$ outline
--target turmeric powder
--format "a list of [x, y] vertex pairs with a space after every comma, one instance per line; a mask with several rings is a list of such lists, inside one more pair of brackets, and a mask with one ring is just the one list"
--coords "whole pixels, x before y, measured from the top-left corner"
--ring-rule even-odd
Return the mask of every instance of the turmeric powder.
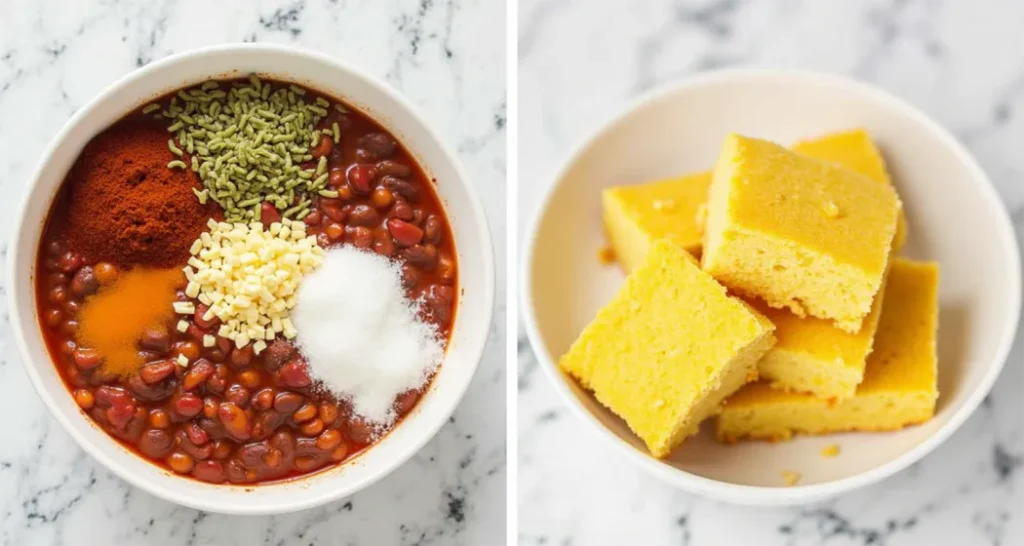
[[143, 333], [148, 327], [165, 323], [174, 316], [172, 305], [176, 295], [176, 289], [184, 284], [184, 276], [179, 268], [167, 269], [136, 269], [120, 274], [112, 284], [102, 287], [99, 292], [87, 299], [80, 311], [79, 318], [80, 325], [76, 335], [79, 345], [96, 349], [104, 358], [101, 370], [111, 376], [127, 376], [137, 371], [143, 363], [137, 351], [137, 345]]

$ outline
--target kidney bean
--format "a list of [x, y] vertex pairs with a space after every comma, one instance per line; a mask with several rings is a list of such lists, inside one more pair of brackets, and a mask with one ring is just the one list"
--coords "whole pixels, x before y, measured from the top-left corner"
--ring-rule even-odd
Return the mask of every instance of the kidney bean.
[[389, 213], [389, 217], [406, 221], [410, 221], [413, 219], [414, 215], [412, 207], [405, 200], [396, 200]]
[[151, 385], [162, 381], [174, 373], [176, 365], [173, 361], [167, 360], [160, 360], [142, 366], [139, 375], [145, 383]]
[[423, 239], [424, 231], [415, 225], [396, 218], [391, 218], [386, 221], [387, 228], [391, 235], [401, 246], [410, 247], [418, 243]]
[[[225, 428], [220, 420], [208, 418], [205, 417], [199, 420], [199, 424], [210, 436], [213, 440], [222, 440], [228, 436]], [[219, 412], [219, 405], [218, 407], [218, 414]]]
[[400, 394], [396, 399], [395, 406], [397, 415], [404, 416], [411, 411], [419, 399], [420, 394], [417, 390], [413, 389]]
[[46, 246], [46, 251], [48, 256], [53, 257], [57, 257], [63, 252], [63, 248], [60, 242], [56, 240], [51, 240]]
[[356, 141], [357, 147], [365, 153], [369, 158], [376, 159], [387, 159], [394, 155], [397, 148], [397, 143], [394, 138], [387, 134], [382, 132], [370, 133], [359, 137]]
[[205, 359], [198, 359], [185, 374], [182, 381], [182, 389], [186, 391], [190, 391], [202, 384], [214, 374], [214, 365]]
[[375, 177], [375, 172], [372, 166], [360, 164], [350, 166], [347, 172], [347, 180], [352, 191], [356, 194], [365, 195], [370, 193], [371, 189], [371, 182]]
[[273, 434], [276, 429], [287, 420], [287, 415], [271, 410], [260, 412], [256, 415], [255, 422], [253, 426], [252, 437], [257, 440], [261, 440], [266, 438]]
[[273, 406], [276, 411], [287, 414], [291, 414], [301, 407], [305, 403], [305, 398], [299, 394], [291, 392], [281, 392], [276, 395]]
[[333, 204], [330, 202], [326, 202], [322, 201], [320, 207], [321, 212], [331, 220], [338, 223], [342, 223], [347, 219], [350, 208], [346, 206]]
[[302, 434], [309, 437], [314, 437], [320, 434], [324, 429], [324, 422], [318, 418], [313, 419], [305, 422], [300, 425], [299, 429]]
[[224, 355], [228, 355], [232, 350], [234, 346], [234, 342], [231, 340], [220, 336], [216, 336], [215, 345]]
[[64, 304], [67, 300], [67, 290], [62, 284], [51, 289], [48, 294], [48, 299], [51, 303], [60, 305]]
[[137, 445], [140, 451], [145, 455], [154, 459], [159, 459], [165, 457], [170, 453], [174, 446], [171, 436], [165, 430], [157, 429], [149, 429], [142, 434]]
[[424, 236], [426, 242], [435, 245], [440, 244], [443, 232], [443, 221], [437, 214], [431, 214], [427, 216], [424, 226]]
[[322, 217], [319, 211], [313, 210], [306, 215], [303, 219], [303, 222], [308, 226], [312, 227], [317, 226], [321, 224]]
[[80, 297], [90, 295], [96, 292], [99, 287], [99, 283], [91, 266], [82, 266], [77, 272], [72, 279], [70, 287], [72, 294]]
[[221, 422], [226, 432], [233, 438], [240, 441], [244, 441], [250, 438], [251, 434], [250, 421], [245, 411], [232, 402], [225, 402], [220, 405], [218, 414]]
[[284, 430], [273, 433], [269, 441], [270, 445], [282, 452], [282, 456], [286, 462], [294, 457], [295, 449], [295, 439], [291, 432]]
[[223, 483], [225, 480], [225, 469], [221, 462], [213, 460], [204, 460], [195, 464], [192, 473], [197, 479], [211, 483]]
[[269, 202], [264, 201], [261, 205], [260, 216], [260, 221], [263, 225], [265, 229], [269, 229], [271, 224], [281, 221], [281, 216], [278, 210]]
[[326, 233], [322, 232], [316, 235], [316, 243], [319, 247], [324, 248], [328, 248], [332, 246], [332, 242]]
[[365, 249], [370, 247], [373, 242], [373, 232], [370, 228], [364, 227], [355, 227], [348, 231], [350, 242], [358, 248]]
[[62, 273], [58, 272], [53, 272], [48, 274], [47, 275], [47, 288], [51, 289], [56, 286], [60, 286], [65, 285], [68, 281], [68, 276]]
[[330, 429], [322, 432], [319, 437], [316, 438], [316, 447], [321, 450], [326, 451], [332, 450], [340, 444], [342, 439], [340, 433], [336, 430]]
[[393, 255], [395, 247], [390, 234], [386, 228], [376, 228], [374, 231], [374, 241], [373, 246], [376, 253], [389, 257]]
[[455, 278], [456, 269], [454, 261], [448, 256], [442, 253], [438, 259], [438, 273], [441, 280], [446, 283], [450, 284]]
[[402, 178], [409, 177], [412, 173], [412, 169], [407, 165], [395, 160], [382, 160], [375, 165], [378, 176], [394, 176]]
[[129, 377], [126, 383], [132, 393], [139, 399], [145, 401], [152, 402], [164, 400], [172, 396], [178, 385], [177, 380], [165, 381], [161, 381], [154, 384], [147, 384], [140, 373]]
[[334, 189], [338, 189], [344, 185], [346, 180], [346, 176], [344, 170], [340, 169], [332, 169], [329, 171], [328, 182], [328, 186]]
[[428, 271], [432, 271], [436, 267], [437, 259], [437, 251], [436, 247], [430, 244], [416, 244], [401, 251], [401, 257], [409, 263]]
[[289, 342], [282, 339], [275, 339], [269, 343], [263, 354], [265, 367], [270, 371], [274, 371], [281, 367], [284, 363], [288, 361], [295, 352], [294, 346]]
[[203, 401], [196, 395], [189, 393], [184, 393], [172, 401], [172, 406], [175, 412], [184, 417], [193, 417], [200, 414], [203, 408]]
[[270, 388], [265, 388], [254, 394], [251, 403], [257, 410], [267, 410], [273, 407], [274, 399], [274, 391]]
[[100, 407], [105, 409], [117, 405], [126, 405], [134, 402], [133, 398], [123, 388], [105, 385], [96, 388], [95, 395]]
[[426, 214], [424, 210], [418, 208], [414, 209], [413, 216], [413, 223], [419, 226], [422, 226], [426, 217]]
[[447, 286], [433, 285], [428, 289], [423, 298], [428, 316], [430, 316], [437, 322], [442, 325], [447, 325], [451, 317], [451, 305], [453, 301], [454, 295], [451, 287]]
[[203, 330], [208, 332], [213, 331], [220, 325], [220, 319], [215, 316], [211, 316], [209, 320], [205, 318], [209, 308], [206, 304], [199, 303], [196, 307], [193, 317], [194, 324]]
[[386, 176], [381, 179], [381, 183], [386, 189], [412, 203], [418, 202], [420, 197], [420, 192], [414, 183], [394, 176]]
[[153, 325], [145, 329], [138, 345], [143, 349], [162, 355], [166, 355], [170, 349], [171, 338], [167, 328], [162, 325]]
[[225, 399], [233, 403], [242, 408], [248, 407], [250, 392], [244, 386], [237, 384], [229, 386], [225, 394]]
[[174, 436], [176, 445], [178, 449], [186, 453], [197, 461], [207, 459], [212, 455], [213, 447], [209, 442], [202, 445], [196, 445], [191, 442], [184, 430], [180, 430]]
[[228, 460], [225, 465], [227, 478], [231, 483], [238, 484], [246, 483], [252, 480], [245, 469], [239, 461], [235, 460]]
[[348, 221], [349, 225], [356, 226], [370, 227], [378, 225], [380, 221], [380, 217], [377, 211], [368, 205], [361, 204], [354, 207], [349, 215]]
[[234, 369], [243, 369], [249, 366], [252, 360], [254, 353], [252, 344], [249, 344], [241, 348], [236, 348], [231, 351], [228, 361]]
[[233, 449], [232, 445], [234, 445], [228, 441], [222, 440], [218, 440], [213, 443], [212, 458], [219, 460], [227, 459], [232, 453]]
[[166, 461], [169, 467], [175, 472], [181, 474], [186, 474], [191, 472], [194, 465], [194, 461], [192, 457], [182, 452], [175, 451], [169, 455]]
[[59, 263], [58, 259], [52, 258], [47, 258], [44, 262], [44, 269], [49, 272], [54, 272], [59, 270]]
[[134, 415], [136, 405], [132, 402], [125, 404], [115, 404], [106, 410], [106, 416], [110, 425], [116, 429], [124, 430]]
[[61, 271], [69, 274], [74, 272], [82, 266], [83, 260], [81, 256], [71, 251], [62, 254], [58, 261], [58, 265]]
[[359, 444], [369, 444], [375, 437], [376, 433], [372, 425], [360, 417], [356, 417], [348, 421], [348, 437], [353, 441]]
[[61, 327], [61, 331], [66, 335], [70, 336], [74, 336], [77, 332], [80, 323], [76, 320], [70, 319], [64, 322]]
[[189, 441], [196, 446], [200, 446], [206, 443], [210, 440], [209, 434], [204, 430], [195, 422], [189, 422], [182, 427]]
[[264, 466], [265, 462], [265, 458], [272, 449], [267, 441], [263, 441], [248, 443], [242, 446], [237, 450], [236, 455], [239, 461], [247, 467], [254, 469]]
[[280, 368], [279, 373], [280, 383], [286, 387], [293, 388], [301, 388], [309, 386], [312, 382], [309, 376], [306, 363], [298, 357], [290, 361]]
[[333, 150], [333, 142], [332, 138], [323, 134], [317, 146], [310, 150], [310, 155], [312, 155], [314, 159], [319, 159], [320, 157], [327, 156]]
[[89, 370], [95, 368], [104, 362], [104, 358], [96, 349], [83, 347], [79, 347], [74, 350], [73, 356], [75, 364], [82, 370]]

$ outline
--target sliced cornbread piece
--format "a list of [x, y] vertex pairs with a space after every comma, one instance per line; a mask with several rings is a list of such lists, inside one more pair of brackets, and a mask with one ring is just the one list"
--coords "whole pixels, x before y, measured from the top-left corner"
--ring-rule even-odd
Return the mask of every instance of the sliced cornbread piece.
[[858, 332], [881, 285], [888, 262], [901, 204], [892, 188], [837, 165], [804, 156], [767, 141], [732, 134], [726, 139], [709, 191], [708, 215], [702, 257], [702, 269], [738, 293], [762, 298], [770, 307], [790, 309], [794, 314], [832, 320], [843, 331]]
[[[634, 185], [613, 187], [603, 191], [602, 200], [605, 229], [615, 255], [627, 272], [638, 266], [651, 243], [661, 237], [674, 241], [695, 256], [700, 257], [704, 222], [700, 209], [706, 209], [707, 194], [712, 178], [712, 170], [682, 177]], [[885, 184], [891, 184], [883, 159], [867, 133], [859, 128], [827, 135], [798, 143], [793, 149], [805, 155], [839, 164]], [[902, 241], [902, 220], [897, 229], [897, 241]]]
[[807, 392], [823, 398], [847, 398], [852, 396], [863, 379], [867, 358], [872, 350], [875, 335], [884, 300], [881, 290], [875, 297], [871, 310], [857, 333], [846, 332], [836, 327], [832, 321], [809, 317], [798, 317], [787, 310], [771, 308], [756, 300], [751, 301], [752, 306], [774, 323], [777, 343], [758, 363], [759, 374], [775, 388], [800, 392]]
[[706, 200], [712, 173], [707, 172], [682, 177], [636, 185], [614, 187], [604, 190], [602, 194], [603, 219], [606, 233], [618, 259], [628, 273], [639, 265], [654, 241], [664, 238], [677, 244], [692, 254], [699, 255], [701, 244], [701, 228], [696, 221], [698, 209]]
[[745, 437], [786, 441], [793, 433], [816, 434], [855, 430], [869, 431], [892, 430], [926, 421], [933, 416], [937, 397], [936, 333], [938, 318], [937, 292], [939, 273], [938, 265], [930, 262], [913, 262], [898, 258], [893, 261], [884, 292], [884, 301], [873, 350], [868, 360], [864, 378], [853, 397], [833, 402], [808, 394], [787, 392], [773, 388], [761, 381], [747, 385], [726, 401], [717, 423], [717, 437], [723, 441], [732, 441]]
[[559, 367], [595, 394], [596, 399], [623, 419], [656, 457], [664, 457], [686, 437], [696, 432], [701, 421], [718, 410], [722, 400], [756, 375], [756, 362], [774, 343], [772, 323], [741, 301], [726, 294], [726, 290], [698, 267], [695, 259], [677, 245], [665, 239], [654, 243], [642, 263], [628, 277], [617, 295], [602, 309], [560, 360]]
[[[882, 155], [866, 130], [858, 128], [829, 134], [815, 139], [801, 141], [790, 147], [794, 151], [821, 160], [835, 163], [866, 176], [874, 180], [891, 186], [891, 181]], [[897, 252], [901, 249], [906, 239], [907, 225], [904, 211], [901, 210], [893, 246]]]

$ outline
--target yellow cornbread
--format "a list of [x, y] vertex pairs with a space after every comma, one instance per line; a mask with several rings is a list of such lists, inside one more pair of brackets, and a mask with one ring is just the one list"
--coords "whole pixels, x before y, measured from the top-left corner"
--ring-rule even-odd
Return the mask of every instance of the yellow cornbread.
[[776, 388], [811, 393], [824, 398], [846, 398], [853, 396], [864, 375], [867, 357], [871, 352], [884, 298], [876, 295], [870, 312], [857, 333], [846, 332], [836, 327], [831, 321], [810, 317], [798, 317], [787, 310], [773, 309], [755, 300], [750, 303], [775, 325], [776, 344], [758, 363], [759, 374]]
[[594, 393], [597, 400], [621, 417], [656, 457], [664, 457], [688, 436], [696, 432], [701, 421], [718, 411], [722, 400], [756, 375], [756, 361], [774, 344], [773, 324], [740, 300], [729, 296], [725, 289], [699, 268], [694, 258], [675, 244], [664, 239], [653, 244], [645, 259], [628, 277], [618, 293], [583, 331], [559, 362], [560, 368]]
[[688, 176], [636, 185], [608, 188], [602, 192], [603, 217], [606, 233], [619, 261], [627, 272], [638, 266], [654, 241], [664, 238], [677, 244], [692, 254], [699, 255], [701, 244], [701, 231], [695, 220], [699, 206], [706, 202], [707, 190], [711, 180], [711, 172], [707, 172]]
[[[607, 188], [602, 195], [604, 225], [609, 240], [624, 269], [629, 272], [640, 263], [650, 245], [660, 237], [674, 241], [695, 256], [700, 257], [704, 222], [700, 219], [712, 178], [712, 170], [682, 177], [635, 185]], [[890, 184], [883, 158], [867, 133], [860, 129], [852, 129], [797, 143], [792, 150], [825, 161], [833, 162], [885, 184]], [[904, 233], [902, 218], [897, 230], [897, 251], [901, 245]]]
[[892, 188], [834, 164], [810, 158], [767, 141], [734, 135], [726, 138], [709, 192], [708, 213], [702, 257], [703, 269], [731, 289], [748, 296], [758, 296], [774, 308], [787, 308], [797, 315], [829, 319], [846, 332], [857, 332], [869, 312], [887, 266], [901, 204]]
[[[878, 182], [891, 185], [891, 181], [883, 157], [865, 129], [852, 129], [830, 134], [814, 139], [801, 141], [790, 147], [794, 151], [821, 160], [835, 163], [866, 176]], [[901, 209], [895, 237], [894, 248], [898, 252], [905, 241], [907, 231], [905, 214]]]
[[838, 401], [830, 401], [807, 394], [786, 392], [772, 388], [764, 381], [747, 385], [726, 401], [717, 423], [717, 437], [723, 441], [733, 441], [745, 437], [786, 441], [793, 433], [814, 434], [855, 430], [870, 431], [891, 430], [926, 421], [933, 416], [937, 395], [936, 333], [938, 318], [937, 294], [939, 271], [936, 263], [914, 262], [898, 258], [893, 261], [884, 292], [884, 302], [873, 350], [868, 360], [864, 378], [853, 397]]

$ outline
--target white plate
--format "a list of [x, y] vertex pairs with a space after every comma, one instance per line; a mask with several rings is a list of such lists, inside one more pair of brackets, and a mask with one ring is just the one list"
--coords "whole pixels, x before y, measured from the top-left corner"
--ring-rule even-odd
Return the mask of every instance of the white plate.
[[[10, 317], [22, 361], [32, 384], [55, 417], [87, 452], [127, 481], [155, 495], [186, 506], [209, 511], [242, 514], [281, 513], [311, 507], [347, 496], [382, 478], [419, 450], [449, 418], [468, 386], [482, 354], [489, 330], [494, 294], [493, 256], [487, 224], [478, 200], [458, 160], [404, 98], [387, 86], [356, 68], [324, 55], [282, 46], [239, 44], [216, 47], [173, 56], [148, 65], [116, 82], [90, 103], [80, 109], [54, 138], [29, 183], [30, 190], [22, 207], [8, 256], [10, 292]], [[295, 82], [343, 99], [366, 112], [396, 136], [433, 178], [450, 222], [457, 251], [460, 295], [447, 354], [427, 393], [402, 423], [370, 449], [344, 464], [303, 479], [253, 487], [214, 485], [176, 476], [122, 447], [81, 412], [60, 379], [42, 341], [34, 295], [35, 257], [47, 210], [67, 171], [86, 142], [103, 129], [159, 95], [213, 78], [246, 76], [251, 73]]]
[[[667, 483], [728, 502], [775, 505], [810, 502], [876, 482], [915, 462], [945, 440], [974, 410], [988, 392], [1008, 355], [1018, 320], [1021, 294], [1021, 266], [1009, 218], [993, 187], [971, 156], [951, 135], [920, 112], [878, 89], [835, 76], [773, 71], [725, 71], [699, 76], [647, 95], [584, 141], [558, 173], [526, 239], [521, 305], [527, 332], [543, 369], [573, 411], [613, 447]], [[936, 417], [926, 424], [891, 433], [861, 433], [799, 438], [787, 443], [742, 442], [733, 446], [716, 443], [707, 430], [688, 440], [664, 462], [652, 457], [624, 423], [555, 367], [558, 359], [604, 303], [616, 292], [624, 277], [617, 267], [598, 264], [597, 253], [602, 244], [600, 189], [711, 169], [724, 138], [730, 131], [786, 143], [856, 126], [868, 129], [883, 151], [896, 187], [904, 202], [909, 223], [909, 237], [904, 256], [940, 262], [939, 395]], [[786, 470], [802, 473], [800, 486], [784, 488], [781, 473]], [[823, 458], [818, 451], [832, 442], [842, 446], [839, 458]]]

